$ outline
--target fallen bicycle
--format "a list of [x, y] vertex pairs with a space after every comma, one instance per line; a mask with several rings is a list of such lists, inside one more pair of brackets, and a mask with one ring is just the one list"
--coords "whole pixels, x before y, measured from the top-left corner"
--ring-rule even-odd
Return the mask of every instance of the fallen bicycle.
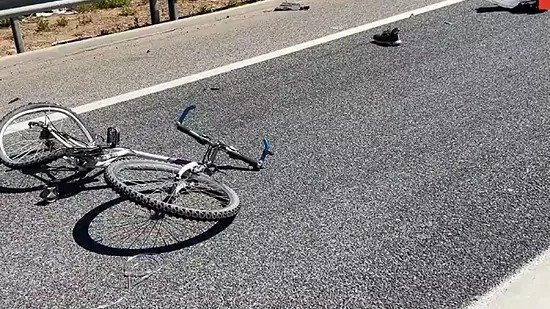
[[[235, 216], [240, 208], [239, 198], [233, 189], [213, 178], [214, 173], [223, 170], [247, 170], [258, 171], [265, 168], [267, 156], [273, 155], [270, 140], [263, 138], [263, 150], [258, 160], [242, 155], [236, 148], [219, 141], [215, 141], [205, 135], [197, 133], [186, 126], [185, 121], [189, 113], [195, 106], [188, 106], [176, 120], [177, 129], [193, 138], [202, 145], [207, 145], [207, 150], [201, 161], [196, 161], [154, 154], [117, 146], [121, 136], [116, 128], [109, 126], [105, 143], [101, 142], [99, 136], [94, 136], [80, 117], [69, 109], [58, 104], [44, 103], [31, 103], [9, 112], [0, 122], [0, 160], [5, 166], [15, 169], [39, 168], [44, 165], [60, 159], [65, 160], [74, 170], [83, 175], [94, 169], [103, 169], [106, 184], [120, 195], [136, 203], [160, 214], [205, 221], [218, 220]], [[247, 167], [222, 166], [215, 163], [220, 151], [225, 153], [232, 159], [246, 163]], [[49, 185], [40, 195], [49, 201], [54, 201], [59, 196], [55, 185]], [[203, 207], [208, 202], [220, 204], [209, 209]], [[63, 120], [67, 120], [70, 124], [60, 123]], [[66, 132], [74, 128], [76, 132]]]

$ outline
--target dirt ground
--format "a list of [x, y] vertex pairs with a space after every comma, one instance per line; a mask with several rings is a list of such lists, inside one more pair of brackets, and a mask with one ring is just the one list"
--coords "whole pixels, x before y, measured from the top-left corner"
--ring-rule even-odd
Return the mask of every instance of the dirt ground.
[[[21, 24], [26, 51], [39, 49], [60, 44], [64, 41], [70, 41], [118, 32], [149, 25], [151, 24], [149, 6], [149, 0], [131, 0], [131, 4], [125, 8], [99, 9], [87, 12], [77, 12], [71, 15], [54, 15], [47, 17], [28, 17], [23, 19]], [[207, 13], [213, 10], [259, 1], [260, 0], [178, 0], [178, 12], [180, 17], [190, 16]], [[3, 26], [0, 30], [0, 57], [16, 53], [11, 28]], [[161, 21], [168, 20], [167, 0], [159, 0], [159, 7], [161, 14]]]

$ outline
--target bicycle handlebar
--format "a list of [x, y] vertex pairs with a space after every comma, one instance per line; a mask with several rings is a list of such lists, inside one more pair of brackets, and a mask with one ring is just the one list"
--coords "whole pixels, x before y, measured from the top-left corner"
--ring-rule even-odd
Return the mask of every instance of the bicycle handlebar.
[[188, 115], [190, 111], [196, 108], [194, 104], [186, 108], [182, 113], [176, 122], [178, 130], [185, 133], [193, 138], [202, 145], [207, 145], [214, 147], [220, 147], [223, 151], [227, 153], [230, 158], [239, 160], [249, 164], [251, 166], [256, 169], [260, 169], [265, 168], [266, 160], [267, 155], [272, 155], [274, 154], [271, 148], [271, 143], [268, 139], [264, 137], [262, 141], [263, 145], [263, 150], [261, 155], [258, 160], [253, 159], [241, 154], [234, 148], [221, 142], [215, 143], [207, 136], [197, 133], [192, 130], [183, 124]]
[[243, 155], [238, 152], [226, 147], [225, 146], [225, 151], [228, 155], [230, 158], [240, 160], [246, 163], [247, 163], [253, 167], [258, 168], [258, 169], [262, 167], [261, 166], [258, 161]]
[[212, 144], [212, 142], [206, 137], [199, 134], [193, 131], [187, 127], [182, 124], [178, 122], [177, 125], [178, 130], [182, 132], [187, 134], [193, 138], [202, 145], [208, 144]]

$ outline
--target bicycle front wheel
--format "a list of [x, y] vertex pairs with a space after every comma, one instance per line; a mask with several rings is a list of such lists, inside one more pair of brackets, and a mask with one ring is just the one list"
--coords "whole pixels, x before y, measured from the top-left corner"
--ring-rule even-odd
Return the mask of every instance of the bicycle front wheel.
[[203, 221], [213, 221], [235, 216], [240, 209], [239, 199], [235, 192], [226, 185], [216, 181], [204, 173], [190, 173], [181, 179], [175, 178], [182, 166], [163, 162], [139, 159], [124, 159], [113, 162], [105, 171], [105, 180], [115, 192], [139, 205], [159, 212], [178, 217]]
[[[14, 168], [23, 168], [51, 162], [62, 157], [66, 148], [75, 147], [87, 147], [94, 142], [92, 134], [80, 117], [69, 109], [57, 104], [49, 103], [33, 103], [20, 107], [7, 114], [0, 122], [0, 160], [4, 165]], [[55, 130], [57, 137], [53, 135], [50, 130]]]

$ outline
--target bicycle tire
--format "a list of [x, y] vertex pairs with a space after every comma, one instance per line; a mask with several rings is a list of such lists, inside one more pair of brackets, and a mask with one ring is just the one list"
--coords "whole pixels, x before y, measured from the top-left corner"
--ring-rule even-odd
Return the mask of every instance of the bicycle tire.
[[234, 217], [238, 212], [240, 208], [239, 198], [235, 192], [228, 186], [213, 179], [209, 176], [203, 173], [198, 174], [193, 173], [193, 181], [200, 183], [213, 185], [222, 191], [229, 201], [227, 206], [222, 209], [211, 210], [199, 209], [185, 206], [176, 205], [147, 195], [129, 186], [119, 177], [119, 173], [125, 170], [147, 171], [145, 170], [166, 172], [174, 177], [180, 170], [182, 166], [178, 165], [154, 160], [142, 159], [119, 159], [108, 166], [105, 170], [104, 176], [106, 182], [115, 192], [124, 197], [139, 205], [152, 210], [161, 212], [171, 216], [202, 221], [215, 221], [227, 218]]
[[34, 112], [39, 112], [45, 110], [62, 114], [73, 120], [84, 135], [86, 139], [86, 143], [94, 143], [93, 132], [88, 128], [87, 128], [83, 120], [75, 113], [63, 106], [55, 103], [30, 103], [13, 110], [4, 116], [0, 122], [0, 161], [6, 166], [13, 168], [25, 168], [52, 162], [64, 156], [65, 154], [65, 148], [56, 149], [53, 151], [45, 152], [40, 156], [23, 161], [18, 162], [11, 159], [5, 148], [4, 144], [5, 134], [9, 126], [16, 119]]

